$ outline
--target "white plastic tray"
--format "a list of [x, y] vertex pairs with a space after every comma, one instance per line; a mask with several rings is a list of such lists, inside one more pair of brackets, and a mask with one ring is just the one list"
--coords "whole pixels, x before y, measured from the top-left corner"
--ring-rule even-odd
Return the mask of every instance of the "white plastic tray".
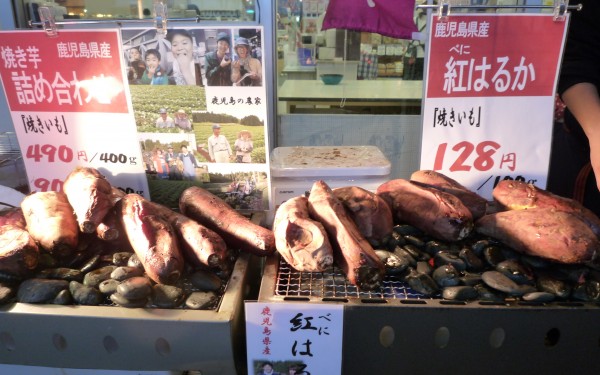
[[382, 152], [375, 146], [300, 146], [296, 147], [283, 147], [275, 148], [271, 155], [271, 173], [273, 178], [329, 177], [327, 178], [362, 176], [385, 176], [390, 174], [391, 164]]

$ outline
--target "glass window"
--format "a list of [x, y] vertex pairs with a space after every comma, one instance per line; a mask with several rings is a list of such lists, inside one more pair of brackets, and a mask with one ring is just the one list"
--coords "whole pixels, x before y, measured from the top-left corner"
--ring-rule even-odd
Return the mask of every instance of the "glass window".
[[[52, 1], [36, 0], [15, 0], [15, 7], [16, 13], [21, 16], [24, 27], [28, 21], [39, 22], [37, 11], [38, 6], [48, 6], [53, 9], [57, 21], [74, 19], [93, 20], [116, 19], [144, 19], [153, 17], [154, 0], [56, 0]], [[224, 21], [255, 21], [257, 4], [255, 0], [166, 0], [161, 3], [168, 6], [167, 18], [197, 18], [201, 20]]]
[[425, 51], [426, 10], [415, 10], [414, 19], [423, 36], [414, 40], [398, 39], [374, 33], [339, 29], [321, 30], [328, 0], [277, 0], [276, 14], [277, 82], [278, 114], [299, 113], [392, 114], [420, 114]]

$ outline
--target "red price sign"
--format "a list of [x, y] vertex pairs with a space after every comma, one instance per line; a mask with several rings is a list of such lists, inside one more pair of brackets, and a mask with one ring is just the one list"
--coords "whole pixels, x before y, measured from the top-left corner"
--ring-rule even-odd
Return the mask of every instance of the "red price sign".
[[33, 185], [36, 191], [44, 192], [51, 191], [62, 191], [64, 181], [58, 179], [54, 179], [50, 180], [45, 178], [38, 178], [33, 181]]
[[[449, 171], [453, 172], [464, 171], [470, 171], [474, 169], [478, 171], [488, 171], [496, 166], [494, 158], [501, 147], [499, 143], [492, 141], [483, 141], [476, 144], [468, 141], [462, 141], [457, 143], [448, 150], [448, 143], [441, 143], [437, 148], [434, 164], [434, 170], [439, 171], [443, 169], [445, 161], [451, 163]], [[507, 161], [505, 154], [500, 163]], [[472, 164], [467, 161], [474, 157]]]
[[64, 145], [56, 146], [49, 144], [34, 144], [27, 147], [26, 154], [26, 158], [32, 159], [36, 162], [44, 162], [53, 163], [58, 161], [65, 163], [69, 163], [73, 161], [74, 151], [69, 147]]
[[445, 174], [487, 199], [493, 199], [493, 186], [501, 178], [519, 178], [529, 181], [537, 181], [538, 186], [544, 187], [547, 179], [552, 135], [554, 96], [566, 28], [565, 22], [556, 22], [550, 14], [459, 14], [444, 18], [430, 16], [429, 53], [426, 71], [426, 89], [422, 115], [422, 133], [420, 169], [432, 169]]

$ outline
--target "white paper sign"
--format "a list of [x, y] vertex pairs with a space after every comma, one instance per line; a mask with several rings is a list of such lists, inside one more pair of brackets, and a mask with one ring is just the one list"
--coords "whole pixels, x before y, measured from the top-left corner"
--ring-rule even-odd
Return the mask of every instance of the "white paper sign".
[[262, 374], [263, 367], [272, 367], [275, 372], [288, 374], [291, 368], [296, 370], [295, 374], [315, 375], [320, 374], [336, 375], [341, 373], [343, 325], [343, 305], [337, 305], [310, 303], [275, 303], [245, 302], [248, 374]]
[[138, 144], [135, 123], [127, 91], [118, 30], [105, 30], [61, 30], [56, 37], [48, 37], [44, 31], [9, 31], [0, 33], [0, 47], [3, 63], [0, 69], [0, 74], [24, 161], [31, 191], [60, 191], [65, 178], [77, 166], [95, 167], [115, 186], [127, 192], [135, 192], [149, 197], [142, 157]]
[[493, 187], [502, 179], [515, 179], [533, 183], [542, 188], [546, 187], [552, 133], [554, 97], [566, 29], [566, 22], [554, 20], [552, 15], [520, 15], [508, 14], [464, 15], [456, 14], [443, 19], [432, 17], [427, 72], [427, 84], [423, 114], [423, 133], [420, 168], [438, 171], [452, 178], [486, 198], [491, 199]]

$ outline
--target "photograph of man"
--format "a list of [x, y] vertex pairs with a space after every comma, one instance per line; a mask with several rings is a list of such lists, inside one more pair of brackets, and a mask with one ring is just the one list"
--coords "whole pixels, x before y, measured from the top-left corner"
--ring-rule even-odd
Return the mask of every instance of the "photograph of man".
[[221, 126], [217, 124], [212, 125], [213, 134], [208, 139], [208, 149], [210, 157], [212, 162], [221, 163], [228, 163], [232, 157], [233, 153], [229, 142], [226, 137], [220, 134], [221, 130]]
[[156, 127], [160, 129], [167, 128], [174, 128], [175, 124], [173, 118], [169, 116], [167, 111], [164, 107], [159, 110], [159, 116], [156, 121]]
[[232, 86], [231, 75], [230, 35], [224, 32], [219, 32], [217, 35], [217, 50], [209, 52], [205, 54], [206, 73], [205, 71], [208, 86]]

